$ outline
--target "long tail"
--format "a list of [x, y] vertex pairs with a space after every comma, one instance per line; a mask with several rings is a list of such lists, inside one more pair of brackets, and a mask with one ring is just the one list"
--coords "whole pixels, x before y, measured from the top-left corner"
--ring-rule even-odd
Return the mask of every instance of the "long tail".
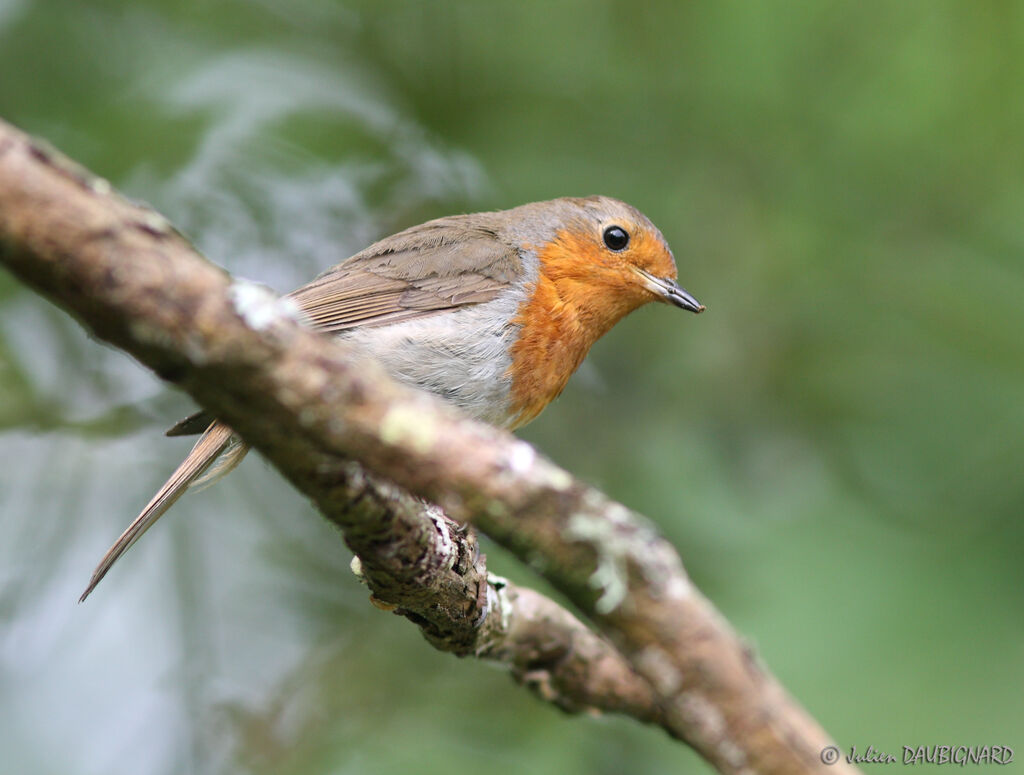
[[[233, 432], [227, 425], [215, 421], [207, 429], [188, 455], [140, 513], [102, 558], [95, 570], [79, 602], [84, 601], [115, 563], [184, 493], [191, 486], [200, 482], [200, 476], [204, 481], [215, 479], [227, 473], [239, 463], [248, 448], [233, 439]], [[202, 476], [226, 449], [225, 459], [211, 471], [208, 477]]]

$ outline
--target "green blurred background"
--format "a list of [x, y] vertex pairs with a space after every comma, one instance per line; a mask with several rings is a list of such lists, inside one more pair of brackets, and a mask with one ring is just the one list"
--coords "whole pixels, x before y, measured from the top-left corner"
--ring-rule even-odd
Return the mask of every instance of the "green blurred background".
[[[1024, 5], [1000, 2], [437, 2], [0, 0], [0, 115], [55, 145], [172, 218], [214, 262], [285, 292], [383, 234], [431, 217], [565, 195], [609, 194], [633, 202], [658, 224], [675, 250], [682, 282], [710, 308], [699, 318], [652, 306], [631, 316], [600, 342], [561, 399], [522, 434], [560, 464], [661, 524], [702, 587], [842, 747], [1009, 744], [1024, 761], [1024, 525]], [[219, 487], [188, 498], [136, 547], [84, 606], [75, 602], [96, 560], [184, 454], [189, 443], [160, 435], [192, 405], [125, 356], [91, 340], [67, 316], [0, 274], [0, 748], [7, 773], [430, 773], [469, 770], [554, 774], [708, 772], [687, 749], [628, 720], [562, 717], [486, 665], [433, 652], [408, 623], [368, 606], [338, 535], [255, 456]], [[532, 584], [532, 575], [490, 546], [491, 568]]]

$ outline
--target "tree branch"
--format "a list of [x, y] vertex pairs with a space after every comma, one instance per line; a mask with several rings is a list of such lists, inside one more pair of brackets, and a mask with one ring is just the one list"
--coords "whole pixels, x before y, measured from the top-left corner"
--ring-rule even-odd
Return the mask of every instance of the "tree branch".
[[[528, 643], [543, 655], [548, 639], [572, 644], [559, 658], [567, 669], [553, 682], [545, 676], [541, 695], [552, 691], [562, 707], [605, 707], [653, 721], [691, 744], [722, 773], [854, 772], [844, 761], [827, 768], [820, 758], [830, 739], [761, 666], [721, 616], [691, 584], [674, 549], [643, 518], [579, 482], [506, 432], [475, 423], [434, 397], [397, 385], [376, 368], [352, 367], [347, 345], [302, 328], [290, 303], [253, 284], [234, 280], [201, 258], [161, 216], [110, 194], [109, 185], [7, 126], [0, 123], [0, 258], [14, 273], [71, 312], [100, 337], [126, 350], [164, 378], [181, 386], [255, 447], [331, 519], [345, 526], [347, 541], [364, 528], [372, 534], [386, 523], [361, 522], [352, 498], [363, 485], [362, 509], [392, 516], [419, 512], [419, 520], [391, 522], [409, 533], [393, 558], [361, 553], [364, 575], [388, 598], [388, 584], [376, 577], [381, 565], [408, 588], [419, 589], [439, 570], [445, 579], [408, 610], [414, 620], [444, 602], [447, 588], [463, 609], [424, 629], [433, 643], [456, 643], [455, 653], [481, 652], [518, 666], [521, 679], [532, 682]], [[416, 496], [438, 504], [455, 520], [473, 522], [540, 572], [571, 599], [618, 648], [618, 653], [567, 613], [529, 591], [488, 586], [469, 538], [454, 552], [437, 546], [457, 535], [438, 514], [428, 518], [405, 497], [356, 480], [352, 460]], [[417, 550], [427, 546], [429, 573], [420, 580]], [[448, 575], [446, 556], [466, 572], [457, 579]], [[609, 666], [615, 678], [601, 683], [596, 676]], [[634, 681], [624, 658], [647, 682]], [[518, 619], [507, 627], [499, 620], [514, 613]]]
[[393, 610], [419, 625], [426, 639], [441, 650], [497, 661], [509, 667], [514, 678], [566, 712], [617, 712], [651, 723], [661, 723], [660, 712], [652, 690], [614, 647], [549, 598], [486, 573], [485, 557], [478, 552], [475, 534], [449, 519], [440, 511], [369, 474], [358, 464], [353, 462], [325, 468], [325, 486], [337, 490], [331, 497], [340, 508], [323, 512], [327, 518], [342, 528], [346, 542], [359, 559], [353, 568], [368, 585], [377, 606]]

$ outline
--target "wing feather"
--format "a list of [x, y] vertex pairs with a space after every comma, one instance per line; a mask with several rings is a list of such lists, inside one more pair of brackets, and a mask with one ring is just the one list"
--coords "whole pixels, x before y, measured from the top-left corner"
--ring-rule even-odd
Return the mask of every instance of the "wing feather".
[[495, 236], [495, 232], [477, 215], [442, 219], [407, 230], [377, 243], [325, 272], [312, 282], [290, 294], [313, 326], [319, 330], [333, 332], [355, 327], [388, 324], [416, 318], [467, 305], [483, 303], [494, 298], [521, 276], [524, 267], [518, 251]]
[[[381, 241], [326, 271], [311, 282], [288, 295], [297, 303], [311, 325], [319, 331], [336, 332], [360, 326], [376, 326], [401, 322], [463, 306], [488, 302], [523, 276], [523, 261], [518, 251], [497, 236], [500, 232], [493, 220], [502, 213], [482, 213], [441, 219], [417, 226]], [[172, 436], [203, 433], [215, 419], [205, 412], [198, 412], [175, 425], [167, 433]]]

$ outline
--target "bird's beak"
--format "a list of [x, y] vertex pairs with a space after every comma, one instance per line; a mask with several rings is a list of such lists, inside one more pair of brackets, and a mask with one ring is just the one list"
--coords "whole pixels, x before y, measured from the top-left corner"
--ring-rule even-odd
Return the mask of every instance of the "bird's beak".
[[666, 303], [697, 313], [703, 312], [706, 308], [700, 302], [687, 291], [678, 285], [674, 279], [657, 277], [637, 267], [636, 271], [640, 276], [645, 286]]

